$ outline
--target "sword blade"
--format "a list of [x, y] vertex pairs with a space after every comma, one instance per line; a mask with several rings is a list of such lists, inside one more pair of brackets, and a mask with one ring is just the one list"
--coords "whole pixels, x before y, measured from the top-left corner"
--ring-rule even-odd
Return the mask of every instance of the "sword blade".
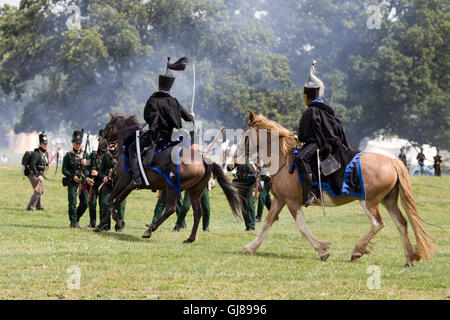
[[326, 213], [325, 206], [323, 196], [323, 192], [321, 183], [320, 166], [320, 162], [319, 149], [317, 149], [317, 158], [318, 172], [319, 186], [321, 202], [322, 207], [324, 215], [325, 217]]

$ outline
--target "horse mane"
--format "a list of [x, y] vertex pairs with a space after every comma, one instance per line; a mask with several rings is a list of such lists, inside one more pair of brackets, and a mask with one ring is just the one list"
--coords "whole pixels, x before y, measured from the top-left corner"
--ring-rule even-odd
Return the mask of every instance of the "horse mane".
[[138, 125], [139, 123], [139, 121], [136, 115], [125, 114], [121, 114], [117, 113], [118, 114], [110, 114], [111, 116], [111, 120], [114, 121], [120, 119], [124, 121], [125, 125], [129, 126]]
[[270, 131], [278, 131], [280, 139], [279, 141], [280, 149], [282, 153], [285, 159], [291, 153], [293, 149], [299, 145], [299, 141], [296, 135], [291, 131], [285, 128], [276, 122], [267, 118], [263, 114], [256, 115], [252, 125], [252, 126], [259, 129], [264, 129]]

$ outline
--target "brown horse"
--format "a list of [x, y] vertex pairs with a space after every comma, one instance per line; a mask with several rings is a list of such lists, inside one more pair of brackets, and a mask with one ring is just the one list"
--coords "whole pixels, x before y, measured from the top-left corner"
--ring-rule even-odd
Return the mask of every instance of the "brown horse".
[[[366, 152], [360, 158], [366, 195], [365, 200], [352, 196], [338, 197], [332, 198], [328, 193], [324, 192], [324, 198], [326, 206], [340, 206], [358, 200], [369, 219], [371, 227], [369, 231], [358, 240], [351, 255], [351, 261], [356, 260], [369, 251], [368, 245], [371, 240], [383, 227], [384, 223], [379, 211], [380, 203], [387, 209], [401, 235], [406, 259], [405, 266], [413, 265], [422, 258], [427, 259], [431, 258], [434, 253], [434, 246], [428, 239], [417, 211], [414, 200], [407, 170], [402, 162], [376, 153]], [[330, 242], [317, 239], [308, 228], [302, 209], [302, 190], [297, 175], [289, 173], [289, 164], [292, 150], [300, 144], [297, 137], [290, 131], [261, 115], [257, 116], [250, 111], [249, 124], [245, 131], [253, 130], [254, 136], [259, 137], [258, 130], [274, 131], [279, 133], [279, 148], [280, 164], [275, 168], [271, 168], [275, 174], [271, 175], [273, 199], [271, 207], [260, 232], [252, 242], [243, 248], [242, 253], [253, 253], [257, 251], [270, 228], [284, 206], [287, 205], [300, 231], [307, 239], [318, 253], [323, 262], [330, 256]], [[403, 208], [412, 226], [416, 240], [417, 246], [412, 245], [407, 233], [407, 222], [398, 206], [399, 194]], [[267, 138], [266, 144], [269, 150], [271, 141]], [[261, 142], [257, 138], [256, 143], [259, 147]], [[320, 205], [319, 199], [314, 205]]]
[[[188, 192], [194, 213], [194, 222], [191, 234], [185, 242], [191, 242], [195, 241], [197, 229], [202, 215], [200, 198], [212, 174], [214, 175], [223, 190], [234, 215], [238, 216], [241, 208], [241, 203], [237, 191], [235, 190], [220, 166], [215, 163], [210, 164], [206, 163], [203, 157], [198, 152], [188, 148], [183, 148], [180, 154], [180, 158], [184, 160], [180, 163], [180, 178], [181, 190]], [[116, 212], [120, 204], [131, 192], [127, 187], [131, 181], [131, 175], [124, 170], [124, 160], [123, 143], [124, 139], [139, 130], [140, 126], [135, 115], [110, 114], [111, 118], [105, 128], [103, 136], [109, 143], [116, 142], [119, 151], [118, 162], [116, 169], [117, 180], [110, 196], [108, 203], [109, 210], [94, 231], [99, 232], [103, 230], [104, 226], [108, 224], [111, 215], [119, 227], [123, 228], [125, 223]], [[150, 238], [152, 233], [175, 211], [178, 194], [173, 188], [169, 187], [165, 179], [159, 174], [152, 170], [146, 168], [145, 173], [149, 182], [149, 186], [143, 185], [141, 189], [166, 190], [166, 203], [165, 212], [155, 224], [151, 224], [148, 229], [143, 235], [144, 238]], [[190, 159], [183, 158], [183, 154], [189, 155]]]

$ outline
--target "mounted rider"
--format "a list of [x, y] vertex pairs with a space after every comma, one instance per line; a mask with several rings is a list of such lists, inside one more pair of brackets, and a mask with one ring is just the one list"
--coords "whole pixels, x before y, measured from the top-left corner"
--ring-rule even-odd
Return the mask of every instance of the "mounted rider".
[[[166, 146], [171, 140], [173, 129], [180, 129], [182, 125], [181, 119], [189, 122], [193, 122], [194, 114], [189, 112], [181, 106], [177, 99], [171, 96], [171, 89], [175, 79], [170, 70], [176, 70], [180, 71], [184, 70], [188, 60], [184, 57], [171, 64], [168, 56], [166, 71], [165, 75], [159, 75], [159, 90], [151, 95], [146, 104], [144, 111], [144, 120], [149, 124], [149, 129], [145, 134], [145, 145], [148, 146], [145, 162], [150, 165], [155, 149]], [[130, 163], [133, 174], [132, 182], [127, 188], [133, 189], [142, 184], [142, 179], [136, 154], [136, 150], [133, 150]]]
[[[299, 141], [303, 143], [302, 147], [295, 158], [298, 167], [303, 181], [303, 200], [306, 208], [315, 201], [319, 196], [318, 189], [313, 180], [313, 172], [311, 168], [312, 161], [316, 160], [318, 148], [321, 161], [325, 159], [332, 154], [340, 164], [346, 165], [353, 155], [358, 152], [348, 141], [345, 135], [342, 123], [336, 116], [332, 108], [323, 101], [324, 86], [321, 80], [314, 75], [315, 67], [315, 62], [314, 60], [310, 70], [309, 79], [304, 86], [304, 101], [308, 108], [303, 113], [299, 122], [298, 135]], [[336, 178], [342, 186], [343, 177], [336, 177]]]

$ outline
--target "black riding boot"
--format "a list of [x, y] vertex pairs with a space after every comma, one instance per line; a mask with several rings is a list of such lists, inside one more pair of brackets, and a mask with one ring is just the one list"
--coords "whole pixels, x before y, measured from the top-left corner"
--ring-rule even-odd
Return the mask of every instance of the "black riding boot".
[[142, 185], [142, 179], [139, 165], [136, 153], [133, 152], [130, 161], [132, 172], [132, 180], [130, 184], [129, 184], [127, 188], [130, 189], [134, 189], [139, 186]]
[[312, 174], [302, 174], [303, 184], [303, 196], [304, 206], [307, 207], [311, 204], [316, 200], [318, 199], [317, 189], [314, 183], [312, 178]]

